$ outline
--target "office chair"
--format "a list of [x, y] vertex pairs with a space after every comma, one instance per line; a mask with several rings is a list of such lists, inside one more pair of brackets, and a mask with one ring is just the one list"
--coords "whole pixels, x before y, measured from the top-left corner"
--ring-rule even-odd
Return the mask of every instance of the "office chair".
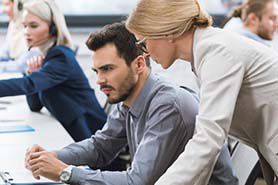
[[256, 180], [260, 173], [261, 169], [260, 170], [259, 158], [256, 151], [252, 148], [244, 144], [237, 141], [236, 142], [231, 151], [232, 164], [239, 181], [239, 185], [254, 185]]

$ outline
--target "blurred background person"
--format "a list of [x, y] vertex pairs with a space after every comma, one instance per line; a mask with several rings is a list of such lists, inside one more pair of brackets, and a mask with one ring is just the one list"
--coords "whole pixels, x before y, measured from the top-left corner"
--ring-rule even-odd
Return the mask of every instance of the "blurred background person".
[[220, 27], [231, 31], [238, 32], [238, 31], [243, 29], [243, 23], [241, 19], [241, 18], [236, 16], [236, 13], [232, 12], [230, 16], [227, 17], [229, 18], [226, 18], [220, 26]]
[[277, 18], [276, 25], [276, 33], [275, 33], [273, 41], [272, 40], [272, 45], [277, 52], [278, 50], [278, 20]]
[[97, 130], [101, 128], [106, 120], [106, 115], [100, 106], [95, 96], [94, 91], [90, 86], [87, 79], [79, 65], [71, 48], [72, 44], [71, 38], [65, 22], [64, 16], [52, 0], [35, 0], [29, 2], [24, 5], [23, 23], [25, 28], [25, 34], [27, 41], [28, 47], [38, 47], [43, 56], [36, 57], [29, 61], [28, 68], [28, 75], [24, 77], [5, 80], [0, 80], [0, 97], [7, 96], [13, 96], [26, 94], [29, 106], [32, 111], [40, 111], [42, 107], [46, 107], [53, 116], [60, 122], [73, 138], [76, 142], [89, 137]]
[[4, 13], [8, 16], [9, 20], [9, 24], [7, 32], [6, 39], [5, 47], [2, 48], [0, 59], [2, 61], [6, 61], [13, 60], [19, 57], [23, 52], [27, 50], [27, 45], [24, 36], [23, 26], [22, 23], [22, 19], [23, 1], [15, 0], [2, 0], [3, 8], [3, 13]]
[[227, 29], [238, 32], [238, 33], [251, 39], [255, 40], [268, 46], [272, 46], [271, 45], [270, 41], [272, 41], [276, 32], [277, 28], [278, 12], [278, 5], [276, 0], [248, 0], [233, 11], [232, 17], [238, 18], [236, 20], [240, 22], [241, 19], [243, 25], [236, 28], [237, 29], [229, 28], [231, 24], [228, 24], [224, 27]]
[[3, 13], [7, 14], [9, 20], [9, 24], [8, 28], [5, 42], [2, 46], [0, 53], [0, 72], [17, 72], [24, 73], [26, 69], [26, 61], [31, 57], [36, 56], [40, 53], [37, 50], [27, 51], [28, 49], [26, 41], [24, 35], [24, 28], [22, 22], [23, 4], [29, 0], [2, 0], [3, 8]]

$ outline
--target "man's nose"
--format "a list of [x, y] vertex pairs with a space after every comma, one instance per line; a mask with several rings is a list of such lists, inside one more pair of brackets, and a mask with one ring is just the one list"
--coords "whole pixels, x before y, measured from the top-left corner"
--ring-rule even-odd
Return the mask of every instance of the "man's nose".
[[96, 82], [98, 85], [102, 85], [102, 84], [106, 83], [107, 80], [106, 80], [105, 76], [104, 76], [100, 74], [99, 74], [97, 78]]

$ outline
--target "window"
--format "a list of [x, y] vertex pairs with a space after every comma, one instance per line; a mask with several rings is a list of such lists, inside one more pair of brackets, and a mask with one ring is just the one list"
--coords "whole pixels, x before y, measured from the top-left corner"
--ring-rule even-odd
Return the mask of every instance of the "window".
[[229, 13], [234, 7], [240, 4], [244, 0], [200, 0], [200, 2], [203, 6], [210, 14], [215, 15], [225, 15]]
[[[67, 22], [68, 26], [79, 27], [96, 27], [101, 26], [117, 21], [124, 20], [126, 17], [132, 10], [135, 6], [138, 0], [103, 0], [105, 1], [97, 0], [55, 0], [60, 9], [64, 12]], [[7, 27], [8, 17], [2, 13], [2, 4], [0, 0], [0, 26]]]
[[136, 4], [138, 0], [77, 0], [79, 1], [73, 0], [54, 0], [65, 14], [66, 15], [76, 15], [80, 16], [85, 15], [126, 15], [130, 13], [132, 9]]
[[[135, 7], [138, 0], [77, 0], [54, 0], [57, 4], [64, 13], [66, 17], [67, 23], [70, 27], [99, 27], [113, 22], [122, 20], [126, 19], [126, 17], [132, 10]], [[213, 15], [216, 25], [223, 20], [228, 12], [236, 5], [240, 4], [243, 0], [199, 0], [210, 14]], [[0, 26], [7, 26], [8, 19], [6, 15], [3, 14], [1, 0], [0, 3]]]

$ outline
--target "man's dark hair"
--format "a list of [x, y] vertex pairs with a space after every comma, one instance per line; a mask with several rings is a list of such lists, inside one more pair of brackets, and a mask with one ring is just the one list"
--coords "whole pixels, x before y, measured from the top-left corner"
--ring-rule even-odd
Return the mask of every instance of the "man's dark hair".
[[[104, 26], [101, 30], [90, 34], [89, 38], [87, 39], [86, 44], [89, 49], [93, 51], [95, 51], [103, 47], [107, 44], [114, 44], [117, 50], [118, 56], [124, 59], [125, 60], [127, 65], [130, 66], [131, 62], [137, 57], [144, 54], [143, 53], [137, 46], [136, 43], [137, 41], [134, 35], [128, 31], [125, 27], [125, 22], [120, 22], [122, 23], [115, 23], [108, 25]], [[150, 67], [150, 63], [149, 58], [145, 57], [146, 63], [147, 66]]]

